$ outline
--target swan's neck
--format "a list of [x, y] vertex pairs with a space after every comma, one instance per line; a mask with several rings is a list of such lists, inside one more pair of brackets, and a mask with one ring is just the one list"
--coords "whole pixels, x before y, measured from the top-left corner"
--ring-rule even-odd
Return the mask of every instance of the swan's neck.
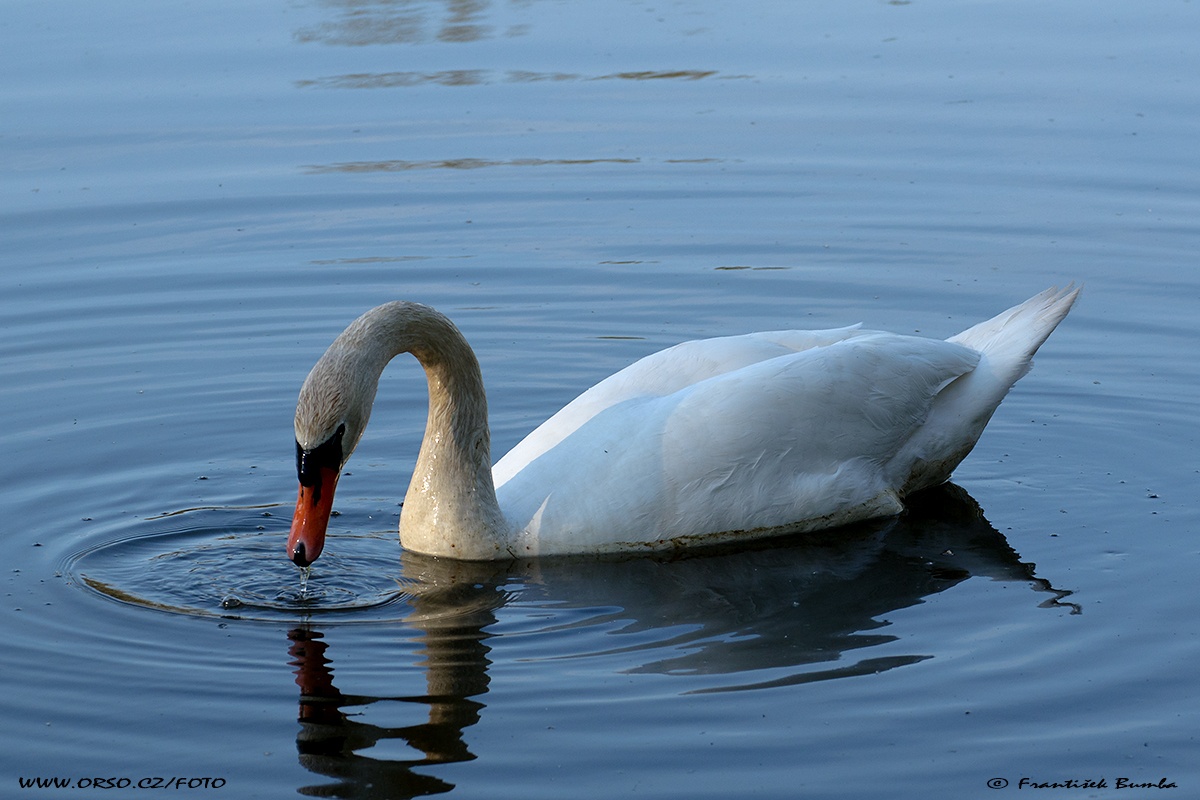
[[486, 399], [479, 364], [467, 341], [449, 319], [433, 309], [418, 304], [399, 302], [382, 305], [364, 315], [342, 334], [327, 354], [336, 363], [330, 383], [339, 384], [359, 397], [359, 425], [354, 425], [346, 455], [354, 447], [370, 413], [379, 376], [392, 357], [404, 352], [412, 353], [423, 366], [428, 380], [429, 408], [426, 431], [401, 514], [400, 539], [405, 548], [429, 554], [481, 559], [496, 559], [496, 551], [504, 548], [509, 530], [497, 502], [492, 476]]
[[428, 379], [429, 409], [425, 434], [401, 514], [400, 531], [402, 546], [419, 552], [460, 558], [493, 559], [506, 543], [508, 527], [498, 505], [492, 476], [486, 395], [477, 358], [463, 336], [448, 319], [434, 311], [425, 307], [418, 326], [409, 325], [408, 335], [412, 337], [408, 350], [420, 361]]

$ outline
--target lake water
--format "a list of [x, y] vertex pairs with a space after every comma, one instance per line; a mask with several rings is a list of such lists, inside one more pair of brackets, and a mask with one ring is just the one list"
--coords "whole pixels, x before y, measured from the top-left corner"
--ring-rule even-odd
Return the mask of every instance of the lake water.
[[[143, 796], [138, 785], [167, 785], [179, 796], [666, 798], [1007, 797], [1023, 780], [1097, 785], [1044, 790], [1038, 797], [1181, 797], [1200, 793], [1197, 600], [1200, 253], [1200, 4], [1192, 2], [860, 2], [279, 0], [275, 2], [55, 4], [15, 0], [0, 20], [0, 403], [4, 539], [0, 796], [15, 797]], [[944, 338], [1049, 286], [1077, 280], [1086, 290], [947, 488], [896, 521], [688, 558], [461, 565], [401, 553], [394, 528], [425, 420], [423, 375], [410, 359], [385, 372], [371, 427], [342, 480], [330, 541], [304, 596], [282, 549], [295, 493], [292, 414], [299, 383], [331, 338], [364, 309], [393, 298], [427, 302], [452, 316], [478, 351], [488, 388], [497, 455], [584, 388], [639, 356], [684, 339], [784, 327], [869, 326]], [[1117, 789], [1166, 779], [1176, 789]]]

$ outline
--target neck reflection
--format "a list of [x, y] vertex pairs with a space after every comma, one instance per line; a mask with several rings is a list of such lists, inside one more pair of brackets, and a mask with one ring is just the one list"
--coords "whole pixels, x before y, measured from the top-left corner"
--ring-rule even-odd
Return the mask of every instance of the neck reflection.
[[[336, 784], [300, 788], [301, 794], [347, 797], [415, 797], [451, 791], [453, 785], [439, 778], [413, 771], [417, 767], [474, 760], [463, 733], [479, 721], [484, 704], [477, 699], [488, 691], [489, 650], [485, 628], [495, 622], [494, 608], [504, 600], [495, 590], [469, 584], [429, 593], [415, 600], [408, 622], [419, 630], [425, 658], [426, 692], [414, 695], [374, 696], [343, 693], [335, 684], [333, 664], [325, 634], [310, 623], [288, 631], [290, 661], [300, 688], [297, 745], [300, 764], [314, 773], [336, 779]], [[391, 702], [414, 722], [395, 726], [378, 725], [358, 719], [369, 706]], [[408, 751], [412, 757], [388, 758], [371, 754], [376, 749], [383, 752]]]

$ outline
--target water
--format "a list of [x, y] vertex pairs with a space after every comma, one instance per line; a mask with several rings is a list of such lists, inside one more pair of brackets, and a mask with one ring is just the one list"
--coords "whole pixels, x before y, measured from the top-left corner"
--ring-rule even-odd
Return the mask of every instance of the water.
[[[1121, 779], [1196, 788], [1196, 546], [1198, 215], [1196, 5], [1191, 3], [434, 3], [6, 4], [0, 151], [0, 405], [4, 526], [2, 795], [77, 796], [80, 790], [21, 788], [20, 778], [130, 781], [183, 779], [187, 795], [286, 796], [720, 797], [995, 796], [987, 781]], [[389, 299], [421, 300], [449, 313], [477, 349], [488, 387], [497, 454], [583, 389], [637, 357], [686, 338], [782, 327], [869, 326], [945, 337], [1054, 283], [1085, 281], [1084, 297], [1007, 400], [950, 489], [899, 521], [686, 558], [458, 565], [403, 554], [394, 535], [399, 506], [424, 425], [424, 387], [416, 364], [398, 361], [385, 374], [370, 429], [341, 482], [329, 544], [305, 586], [282, 552], [295, 490], [291, 413], [301, 379], [331, 338], [362, 310]]]

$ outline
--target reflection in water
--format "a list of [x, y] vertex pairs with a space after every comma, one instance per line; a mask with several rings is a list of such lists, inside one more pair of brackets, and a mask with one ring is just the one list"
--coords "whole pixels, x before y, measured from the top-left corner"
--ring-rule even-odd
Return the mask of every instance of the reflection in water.
[[[437, 3], [426, 0], [322, 0], [321, 4], [338, 13], [336, 19], [297, 32], [296, 37], [300, 42], [318, 42], [331, 45], [354, 46], [421, 43], [432, 38], [445, 42], [460, 43], [482, 40], [494, 36], [494, 27], [481, 21], [490, 3], [485, 0], [443, 0]], [[506, 35], [520, 35], [524, 29], [520, 26], [512, 26], [505, 31]]]
[[[448, 792], [453, 786], [436, 777], [413, 772], [414, 767], [474, 759], [463, 738], [463, 730], [477, 722], [483, 705], [474, 698], [487, 692], [489, 665], [486, 628], [495, 622], [494, 609], [503, 604], [506, 595], [496, 590], [465, 584], [427, 592], [415, 604], [409, 622], [422, 631], [427, 683], [424, 695], [381, 697], [343, 694], [334, 684], [332, 661], [326, 654], [328, 645], [322, 633], [307, 625], [289, 631], [289, 653], [300, 690], [297, 745], [300, 763], [314, 773], [339, 780], [337, 784], [301, 788], [299, 793], [311, 796], [399, 798]], [[386, 701], [412, 708], [424, 720], [400, 727], [387, 727], [354, 720], [355, 710]], [[420, 753], [421, 757], [391, 760], [372, 756], [368, 750], [388, 740], [399, 740]]]
[[[399, 160], [344, 162], [322, 165], [309, 165], [304, 168], [308, 174], [383, 172], [398, 172], [435, 169], [470, 170], [498, 167], [518, 166], [523, 167], [556, 166], [624, 165], [641, 163], [641, 159], [631, 158], [556, 159], [523, 158], [517, 159], [495, 160], [472, 158], [460, 158], [429, 161], [409, 161]], [[669, 159], [658, 163], [677, 164], [718, 163], [722, 159], [706, 158], [691, 159]]]
[[[412, 587], [407, 626], [418, 631], [424, 647], [425, 693], [416, 696], [378, 697], [344, 694], [334, 685], [327, 640], [336, 640], [336, 625], [321, 632], [308, 625], [291, 631], [289, 650], [301, 690], [298, 745], [301, 763], [315, 773], [337, 779], [339, 784], [302, 788], [302, 794], [362, 798], [407, 797], [449, 791], [454, 786], [411, 768], [473, 759], [464, 732], [479, 720], [489, 682], [489, 627], [497, 623], [499, 609], [536, 610], [545, 633], [595, 631], [594, 636], [561, 636], [561, 649], [546, 661], [624, 654], [628, 672], [691, 676], [686, 692], [751, 690], [876, 673], [935, 657], [927, 653], [870, 654], [869, 649], [901, 640], [886, 632], [888, 615], [975, 576], [1028, 583], [1048, 597], [1040, 606], [1080, 611], [1062, 592], [1036, 576], [961, 489], [947, 485], [914, 498], [910, 513], [899, 519], [735, 551], [681, 554], [678, 558], [548, 559], [506, 564], [452, 562], [404, 553], [404, 580]], [[425, 720], [402, 727], [381, 727], [354, 720], [352, 709], [385, 701], [399, 702], [418, 710]], [[398, 739], [420, 752], [422, 757], [392, 760], [376, 757], [369, 751], [381, 741]], [[582, 641], [588, 651], [569, 653], [570, 642]]]
[[472, 158], [462, 158], [431, 161], [408, 161], [396, 160], [361, 162], [345, 162], [326, 165], [311, 165], [305, 168], [309, 174], [317, 174], [347, 172], [393, 172], [435, 169], [470, 170], [501, 166], [545, 166], [549, 165], [568, 166], [603, 164], [637, 164], [639, 159], [614, 158], [592, 159], [525, 159], [491, 160]]
[[[471, 69], [428, 72], [403, 71], [399, 72], [347, 74], [295, 81], [297, 88], [347, 88], [356, 89], [409, 87], [427, 85], [456, 86], [481, 86], [500, 82], [515, 83], [627, 80], [636, 81], [678, 80], [693, 81], [716, 76], [716, 70], [659, 70], [631, 71], [592, 76], [571, 73], [510, 70], [500, 76], [490, 70]], [[727, 78], [746, 79], [749, 75], [735, 75]]]

